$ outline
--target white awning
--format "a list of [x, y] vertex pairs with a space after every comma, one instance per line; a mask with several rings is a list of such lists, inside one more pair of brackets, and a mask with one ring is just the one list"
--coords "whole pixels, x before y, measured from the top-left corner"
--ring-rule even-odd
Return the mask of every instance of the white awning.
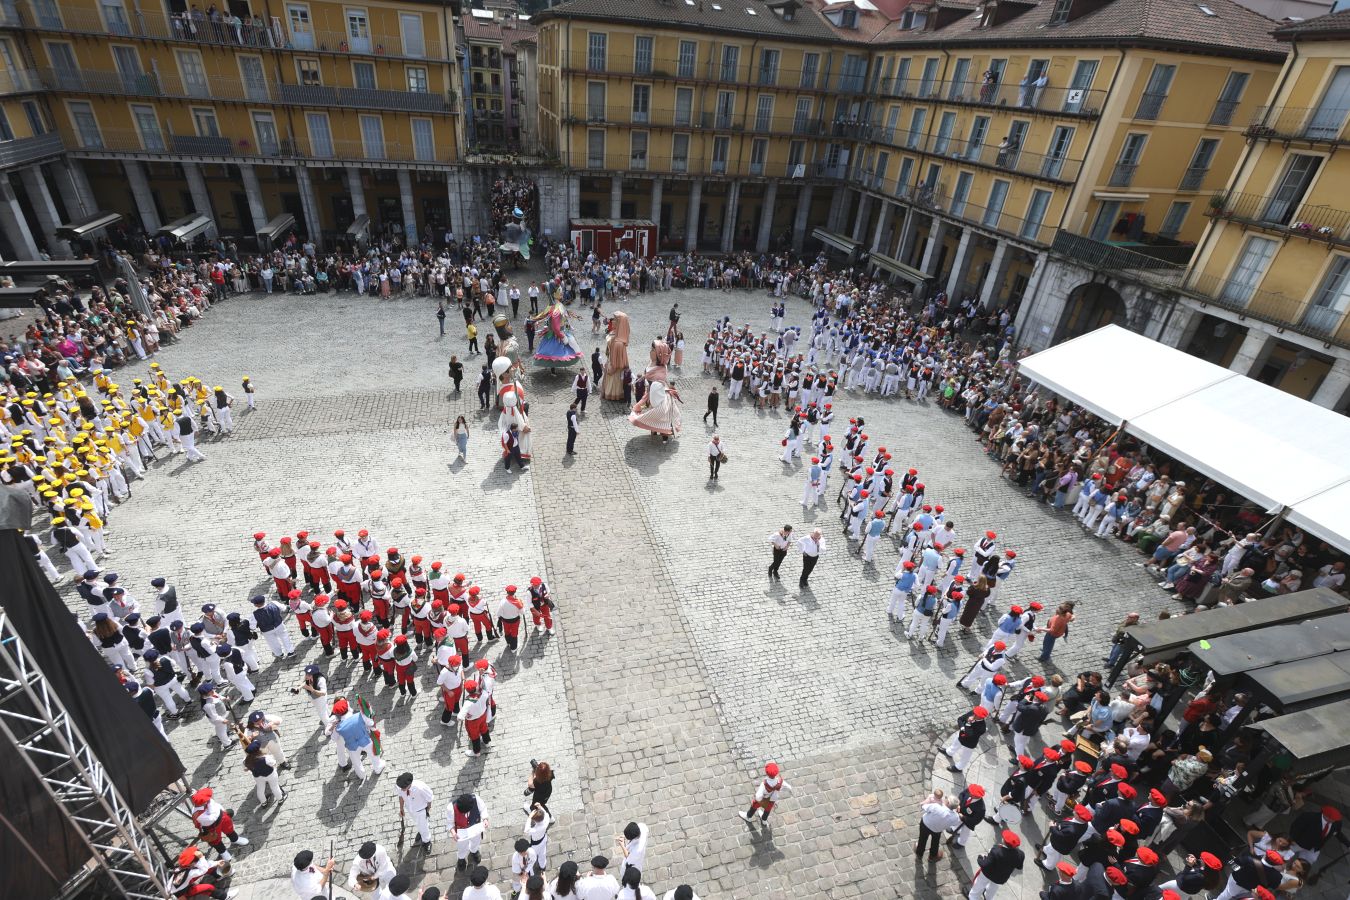
[[1160, 450], [1275, 513], [1282, 512], [1295, 524], [1350, 553], [1350, 424], [1350, 418], [1113, 325], [1109, 325], [1020, 361], [1023, 374]]
[[852, 253], [860, 246], [860, 242], [841, 234], [829, 231], [823, 228], [818, 227], [812, 230], [812, 237], [845, 253]]
[[186, 242], [211, 227], [214, 223], [209, 216], [193, 213], [162, 226], [156, 234], [166, 235], [178, 241]]

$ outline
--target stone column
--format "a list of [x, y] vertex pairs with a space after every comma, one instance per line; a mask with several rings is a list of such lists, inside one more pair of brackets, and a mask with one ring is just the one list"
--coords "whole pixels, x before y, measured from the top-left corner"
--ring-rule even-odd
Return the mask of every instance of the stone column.
[[56, 179], [57, 189], [68, 214], [72, 220], [89, 216], [96, 212], [96, 207], [91, 193], [81, 171], [78, 176], [75, 171], [81, 166], [78, 160], [68, 159], [52, 163], [52, 172]]
[[322, 248], [322, 224], [317, 202], [308, 170], [304, 165], [297, 165], [295, 169], [297, 186], [301, 201], [306, 225], [306, 235], [309, 241], [313, 243], [317, 249]]
[[934, 217], [931, 225], [920, 268], [926, 275], [933, 276], [938, 275], [937, 268], [947, 230], [947, 223], [943, 220]]
[[916, 237], [919, 214], [915, 208], [911, 206], [905, 209], [905, 219], [902, 225], [900, 235], [893, 257], [902, 264], [909, 265], [910, 247]]
[[687, 213], [687, 220], [685, 240], [685, 251], [696, 250], [701, 222], [701, 208], [703, 183], [701, 179], [696, 179], [691, 182]]
[[872, 199], [870, 194], [861, 194], [852, 229], [850, 235], [853, 240], [861, 242], [864, 230], [870, 214]]
[[853, 192], [849, 189], [841, 187], [835, 187], [832, 194], [831, 204], [826, 226], [827, 230], [837, 233], [842, 230], [842, 221], [846, 213]]
[[411, 247], [420, 241], [420, 232], [417, 219], [410, 173], [408, 169], [399, 169], [396, 174], [400, 192], [404, 233], [405, 245]]
[[615, 220], [620, 219], [622, 215], [623, 179], [617, 175], [611, 178], [610, 209], [609, 218]]
[[69, 259], [72, 255], [69, 243], [57, 237], [56, 232], [57, 227], [62, 224], [59, 220], [59, 214], [40, 166], [29, 166], [20, 170], [20, 178], [37, 221], [38, 226], [46, 242], [49, 254], [52, 258]]
[[1313, 403], [1333, 410], [1338, 409], [1347, 392], [1350, 388], [1350, 360], [1345, 357], [1338, 357], [1325, 377], [1312, 398]]
[[[346, 172], [354, 219], [368, 214], [365, 198], [361, 169], [357, 167], [347, 167]], [[454, 200], [453, 195], [455, 188], [451, 187], [451, 212], [455, 216], [454, 227], [458, 228], [460, 224], [458, 212], [458, 205]], [[452, 173], [451, 178], [455, 177], [456, 173]]]
[[261, 230], [269, 222], [265, 202], [260, 184], [253, 164], [240, 164], [239, 167], [249, 207], [255, 233]]
[[663, 179], [658, 176], [652, 180], [649, 219], [659, 226], [661, 217], [661, 208], [663, 200]]
[[1164, 328], [1162, 327], [1156, 339], [1167, 346], [1183, 350], [1188, 346], [1201, 322], [1202, 318], [1200, 312], [1178, 297]]
[[1250, 376], [1269, 356], [1275, 345], [1272, 335], [1251, 324], [1243, 341], [1228, 368], [1241, 375]]
[[144, 231], [152, 236], [162, 226], [142, 162], [128, 160], [123, 163], [133, 197]]
[[1005, 277], [1009, 261], [1009, 244], [1005, 241], [999, 240], [987, 274], [981, 289], [980, 300], [980, 308], [984, 310], [992, 309]]
[[213, 222], [206, 232], [208, 237], [213, 238], [217, 236], [217, 231], [209, 193], [199, 165], [195, 163], [186, 162], [181, 164], [185, 174], [194, 207], [196, 213], [210, 217]]
[[739, 198], [741, 183], [733, 180], [729, 185], [726, 202], [724, 208], [724, 219], [721, 238], [721, 249], [723, 253], [731, 253], [734, 247], [735, 229], [738, 214]]
[[0, 230], [5, 233], [17, 258], [21, 260], [40, 260], [40, 254], [8, 175], [0, 174]]
[[778, 182], [775, 178], [767, 182], [763, 199], [761, 205], [760, 219], [755, 249], [757, 253], [767, 253], [771, 241], [775, 209], [777, 198]]
[[895, 210], [895, 204], [883, 199], [881, 203], [881, 208], [874, 231], [870, 246], [871, 252], [880, 252], [885, 234], [891, 223]]
[[813, 198], [814, 184], [803, 184], [799, 189], [792, 236], [792, 247], [794, 251], [799, 253], [803, 250]]
[[969, 259], [969, 251], [975, 235], [971, 229], [965, 228], [962, 233], [953, 263], [951, 272], [947, 280], [946, 291], [951, 303], [959, 302], [962, 298], [957, 296], [967, 271]]

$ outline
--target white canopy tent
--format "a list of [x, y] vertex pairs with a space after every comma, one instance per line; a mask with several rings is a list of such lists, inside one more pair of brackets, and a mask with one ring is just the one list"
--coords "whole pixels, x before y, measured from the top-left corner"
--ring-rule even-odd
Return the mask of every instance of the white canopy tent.
[[1023, 359], [1019, 364], [1023, 374], [1169, 455], [1340, 548], [1350, 553], [1350, 418], [1119, 327], [1112, 324]]

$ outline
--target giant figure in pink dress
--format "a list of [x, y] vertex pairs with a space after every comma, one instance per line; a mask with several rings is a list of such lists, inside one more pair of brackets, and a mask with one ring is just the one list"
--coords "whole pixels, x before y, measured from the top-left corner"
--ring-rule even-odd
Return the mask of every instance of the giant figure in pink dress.
[[568, 311], [561, 301], [555, 301], [536, 317], [535, 321], [542, 321], [545, 326], [533, 356], [534, 361], [539, 365], [554, 368], [560, 367], [581, 358], [583, 354], [568, 325], [568, 318], [578, 318], [575, 314]]
[[652, 343], [650, 354], [651, 364], [643, 374], [648, 386], [642, 400], [635, 404], [629, 416], [630, 423], [637, 427], [661, 436], [664, 442], [681, 430], [680, 397], [673, 384], [669, 382], [667, 368], [671, 355], [670, 346], [663, 340], [657, 340]]

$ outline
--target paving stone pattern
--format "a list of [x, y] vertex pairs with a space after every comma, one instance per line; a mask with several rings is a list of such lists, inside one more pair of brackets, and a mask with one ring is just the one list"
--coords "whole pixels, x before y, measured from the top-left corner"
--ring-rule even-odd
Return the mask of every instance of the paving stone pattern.
[[[918, 805], [933, 783], [935, 745], [970, 701], [954, 686], [983, 639], [951, 634], [945, 649], [908, 641], [884, 616], [897, 549], [884, 540], [873, 565], [863, 565], [841, 534], [834, 502], [803, 512], [804, 462], [780, 462], [784, 415], [723, 398], [720, 428], [730, 459], [717, 483], [707, 480], [705, 448], [713, 429], [700, 423], [710, 379], [700, 373], [701, 334], [722, 314], [767, 328], [770, 299], [762, 293], [691, 290], [637, 298], [623, 307], [633, 319], [632, 359], [639, 368], [649, 336], [664, 330], [670, 303], [678, 299], [689, 350], [675, 380], [685, 399], [683, 435], [667, 444], [629, 426], [620, 407], [592, 397], [573, 459], [562, 456], [571, 375], [533, 372], [529, 381], [535, 462], [528, 474], [502, 472], [492, 416], [478, 411], [473, 389], [480, 356], [469, 358], [463, 395], [450, 391], [444, 363], [466, 347], [461, 328], [441, 339], [427, 301], [247, 296], [224, 302], [158, 359], [175, 379], [191, 374], [233, 391], [245, 373], [258, 385], [259, 410], [241, 414], [235, 436], [202, 444], [207, 463], [165, 459], [111, 518], [112, 567], [144, 595], [156, 574], [173, 580], [190, 608], [207, 600], [240, 610], [251, 593], [270, 586], [251, 551], [250, 533], [370, 529], [378, 541], [467, 573], [490, 593], [543, 572], [560, 604], [557, 636], [529, 639], [517, 659], [498, 642], [479, 646], [501, 671], [500, 713], [491, 752], [471, 761], [439, 719], [428, 665], [415, 702], [361, 677], [359, 666], [324, 660], [310, 641], [300, 641], [303, 659], [264, 668], [255, 705], [289, 721], [284, 744], [297, 761], [285, 803], [258, 810], [238, 755], [208, 750], [209, 725], [197, 715], [169, 730], [194, 785], [212, 783], [236, 809], [255, 845], [238, 856], [241, 882], [278, 878], [301, 845], [324, 851], [334, 837], [345, 865], [360, 841], [372, 836], [393, 847], [399, 831], [392, 776], [411, 770], [436, 791], [433, 854], [406, 852], [402, 868], [459, 896], [452, 845], [444, 829], [444, 804], [464, 789], [479, 791], [493, 817], [484, 859], [504, 881], [530, 758], [548, 759], [557, 768], [553, 860], [613, 853], [613, 837], [633, 818], [653, 829], [646, 876], [662, 892], [687, 880], [705, 897], [954, 897], [975, 868], [963, 853], [932, 867], [913, 865]], [[1115, 622], [1131, 608], [1152, 616], [1170, 600], [1141, 574], [1129, 549], [1091, 537], [1003, 481], [958, 418], [925, 404], [841, 395], [834, 403], [839, 422], [862, 415], [870, 435], [893, 453], [895, 468], [918, 467], [931, 501], [945, 505], [964, 545], [991, 527], [1020, 562], [999, 603], [1078, 599], [1079, 620], [1046, 672], [1096, 665]], [[313, 660], [325, 665], [337, 689], [370, 696], [387, 729], [388, 770], [363, 788], [342, 778], [306, 703], [286, 691]], [[781, 584], [767, 582], [767, 534], [785, 522], [823, 528], [828, 549], [807, 590], [796, 588], [799, 556], [789, 557]], [[738, 820], [766, 758], [780, 761], [794, 790], [765, 831]], [[456, 461], [449, 426], [463, 412], [473, 428], [468, 462]], [[1033, 896], [1042, 882], [1032, 873], [1005, 891]], [[797, 299], [787, 320], [806, 325], [810, 309]], [[597, 341], [581, 322], [578, 337], [587, 354]], [[1031, 646], [1019, 664], [1042, 671]]]

